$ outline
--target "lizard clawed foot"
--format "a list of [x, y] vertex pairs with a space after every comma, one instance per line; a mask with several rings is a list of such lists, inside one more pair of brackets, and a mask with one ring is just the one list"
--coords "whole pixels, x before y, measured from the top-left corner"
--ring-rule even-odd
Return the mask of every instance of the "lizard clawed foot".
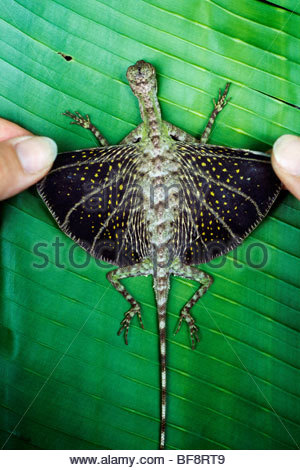
[[68, 111], [64, 112], [66, 113], [61, 113], [64, 115], [74, 120], [69, 124], [75, 124], [80, 126], [81, 127], [85, 128], [90, 129], [91, 125], [90, 119], [88, 115], [87, 114], [85, 118], [77, 111], [75, 111], [75, 114]]
[[121, 326], [117, 334], [120, 335], [124, 330], [124, 335], [125, 343], [127, 346], [128, 342], [128, 333], [131, 321], [134, 317], [136, 315], [137, 315], [140, 323], [141, 328], [145, 329], [144, 328], [141, 315], [140, 307], [137, 303], [137, 305], [133, 306], [125, 315], [123, 320], [120, 322]]
[[200, 340], [198, 334], [198, 328], [195, 324], [195, 322], [193, 318], [188, 311], [185, 311], [184, 308], [180, 314], [180, 316], [177, 327], [174, 334], [175, 335], [178, 333], [181, 328], [183, 320], [185, 320], [189, 328], [190, 335], [191, 341], [191, 345], [192, 349], [195, 349], [196, 345]]
[[218, 113], [222, 111], [222, 110], [230, 100], [232, 98], [226, 99], [229, 89], [230, 85], [230, 83], [227, 83], [223, 94], [220, 88], [219, 91], [219, 95], [217, 103], [214, 98], [213, 100], [214, 106]]

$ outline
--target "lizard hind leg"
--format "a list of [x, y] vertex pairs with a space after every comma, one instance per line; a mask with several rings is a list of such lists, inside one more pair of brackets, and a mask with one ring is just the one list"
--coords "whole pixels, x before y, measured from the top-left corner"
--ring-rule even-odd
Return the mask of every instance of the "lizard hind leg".
[[150, 263], [144, 262], [131, 266], [124, 267], [108, 272], [107, 278], [114, 288], [130, 303], [131, 307], [124, 315], [124, 317], [121, 322], [121, 326], [118, 331], [118, 335], [124, 332], [125, 343], [128, 344], [128, 333], [131, 322], [133, 318], [137, 315], [139, 321], [142, 328], [144, 328], [141, 315], [141, 311], [139, 303], [130, 295], [120, 281], [122, 279], [130, 277], [147, 276], [154, 273]]
[[182, 326], [183, 320], [186, 322], [189, 329], [192, 349], [194, 349], [198, 341], [199, 343], [198, 330], [195, 321], [190, 312], [191, 309], [196, 303], [205, 293], [213, 282], [213, 278], [208, 274], [194, 267], [181, 264], [172, 269], [172, 274], [176, 276], [182, 277], [194, 280], [200, 283], [200, 286], [188, 302], [184, 306], [181, 311], [177, 327], [174, 334], [177, 334]]

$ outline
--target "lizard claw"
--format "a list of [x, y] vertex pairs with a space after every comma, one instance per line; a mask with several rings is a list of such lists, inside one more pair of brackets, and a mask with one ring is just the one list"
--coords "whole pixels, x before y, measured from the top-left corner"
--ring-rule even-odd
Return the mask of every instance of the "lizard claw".
[[198, 334], [198, 327], [194, 324], [190, 326], [189, 325], [190, 330], [191, 344], [192, 349], [195, 349], [197, 343], [201, 341], [200, 340]]
[[180, 330], [182, 325], [183, 317], [184, 319], [183, 315], [180, 315], [180, 318], [179, 318], [177, 326], [175, 330], [174, 335], [176, 335]]
[[177, 327], [174, 333], [175, 336], [179, 331], [182, 325], [183, 320], [185, 320], [189, 329], [192, 349], [195, 349], [196, 345], [200, 340], [198, 334], [198, 328], [195, 324], [195, 322], [193, 318], [190, 314], [189, 312], [183, 310], [182, 312], [181, 312]]
[[69, 111], [64, 112], [66, 113], [61, 113], [64, 115], [74, 120], [69, 124], [75, 124], [80, 126], [81, 127], [86, 128], [90, 128], [91, 123], [88, 115], [87, 114], [85, 118], [77, 111], [74, 112], [76, 113], [72, 113]]
[[120, 322], [121, 326], [117, 333], [119, 335], [121, 335], [123, 331], [124, 332], [124, 336], [125, 344], [128, 345], [128, 333], [131, 321], [134, 317], [136, 315], [137, 315], [141, 326], [144, 330], [144, 326], [143, 324], [140, 310], [140, 306], [138, 304], [134, 306], [125, 314], [125, 315], [122, 321]]
[[226, 85], [225, 89], [223, 93], [221, 89], [219, 89], [219, 95], [217, 103], [216, 103], [214, 99], [213, 100], [214, 105], [216, 109], [220, 112], [230, 100], [231, 98], [226, 99], [226, 97], [228, 93], [230, 85], [229, 81]]

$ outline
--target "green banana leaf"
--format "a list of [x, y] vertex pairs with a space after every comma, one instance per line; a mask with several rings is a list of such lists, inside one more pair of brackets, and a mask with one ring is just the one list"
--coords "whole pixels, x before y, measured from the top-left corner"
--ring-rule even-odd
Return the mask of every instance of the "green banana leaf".
[[[266, 150], [284, 133], [300, 134], [300, 9], [298, 0], [274, 0], [270, 3], [256, 0], [87, 0], [0, 0], [0, 114], [35, 133], [56, 139], [60, 151], [96, 146], [93, 137], [60, 114], [66, 110], [86, 112], [111, 143], [117, 143], [140, 122], [138, 106], [125, 78], [126, 68], [140, 59], [150, 61], [158, 71], [160, 101], [164, 118], [195, 136], [201, 134], [219, 89], [229, 80], [231, 100], [219, 117], [210, 143], [253, 149]], [[99, 265], [60, 231], [35, 190], [31, 189], [1, 204], [0, 343], [0, 421], [1, 445], [5, 449], [155, 449], [159, 444], [159, 374], [157, 320], [151, 278], [128, 279], [123, 283], [141, 304], [145, 330], [141, 330], [136, 319], [130, 330], [128, 347], [116, 333], [128, 303], [107, 283], [106, 274], [112, 267], [104, 264]], [[197, 283], [177, 278], [172, 280], [168, 311], [168, 404], [167, 449], [297, 449], [300, 441], [299, 331], [300, 327], [299, 262], [300, 203], [284, 192], [266, 219], [237, 250], [201, 267], [214, 277], [215, 283], [193, 309], [202, 339], [194, 352], [190, 348], [188, 331], [183, 328], [177, 336], [173, 334], [180, 310], [196, 289]]]

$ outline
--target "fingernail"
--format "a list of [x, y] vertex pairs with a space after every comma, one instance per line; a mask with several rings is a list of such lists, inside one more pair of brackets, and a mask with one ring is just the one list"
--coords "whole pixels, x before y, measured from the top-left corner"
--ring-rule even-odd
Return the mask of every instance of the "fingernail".
[[277, 139], [274, 145], [273, 150], [274, 155], [277, 162], [280, 166], [285, 172], [295, 176], [300, 176], [300, 138], [294, 135], [284, 135]]
[[23, 136], [10, 140], [15, 149], [19, 160], [25, 172], [31, 174], [36, 174], [51, 166], [57, 155], [57, 145], [53, 140], [47, 137], [35, 136]]

